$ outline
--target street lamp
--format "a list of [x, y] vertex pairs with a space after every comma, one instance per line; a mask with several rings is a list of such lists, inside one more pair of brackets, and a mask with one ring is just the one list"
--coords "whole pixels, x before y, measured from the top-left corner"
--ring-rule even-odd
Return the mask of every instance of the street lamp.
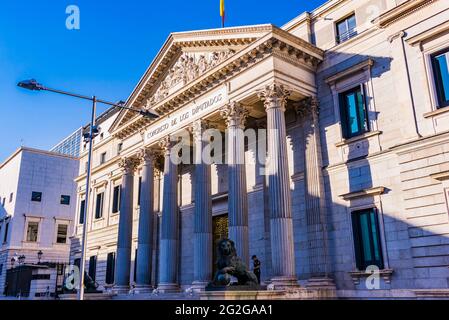
[[82, 246], [81, 251], [82, 257], [80, 267], [80, 277], [78, 295], [79, 300], [84, 300], [84, 273], [86, 256], [87, 226], [88, 219], [87, 218], [89, 200], [92, 160], [91, 162], [93, 145], [92, 141], [98, 133], [99, 129], [95, 124], [96, 122], [96, 107], [97, 103], [101, 103], [107, 105], [116, 107], [122, 109], [130, 110], [140, 114], [144, 117], [151, 119], [155, 119], [159, 118], [159, 115], [150, 110], [145, 110], [128, 107], [122, 102], [114, 103], [99, 99], [95, 96], [91, 97], [72, 93], [46, 87], [39, 83], [34, 79], [19, 82], [18, 86], [22, 88], [34, 91], [47, 91], [70, 96], [85, 100], [88, 100], [92, 102], [92, 110], [90, 126], [90, 132], [84, 136], [87, 143], [89, 143], [88, 159], [86, 179], [86, 190], [84, 214], [83, 225]]
[[18, 262], [19, 260], [19, 265], [23, 265], [25, 263], [25, 259], [26, 259], [25, 255], [21, 255], [20, 257], [19, 255]]
[[41, 259], [43, 255], [43, 253], [41, 250], [37, 253], [38, 259], [38, 264], [42, 263], [41, 262]]
[[11, 267], [13, 270], [16, 261], [15, 257], [12, 257], [10, 261], [11, 261]]

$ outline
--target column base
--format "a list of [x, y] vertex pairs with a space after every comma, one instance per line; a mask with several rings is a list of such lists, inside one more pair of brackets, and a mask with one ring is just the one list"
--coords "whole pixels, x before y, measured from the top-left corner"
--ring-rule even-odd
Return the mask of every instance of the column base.
[[178, 293], [180, 292], [180, 288], [178, 284], [174, 283], [160, 283], [157, 288], [157, 291], [160, 293]]
[[297, 281], [297, 277], [291, 277], [285, 276], [287, 277], [275, 277], [271, 279], [271, 284], [267, 285], [270, 290], [294, 290], [300, 288], [300, 286]]
[[124, 286], [115, 286], [112, 288], [112, 292], [117, 295], [125, 294], [129, 294], [130, 292], [130, 286], [128, 285]]
[[192, 288], [194, 292], [201, 292], [205, 291], [206, 286], [210, 283], [207, 281], [194, 281], [192, 284]]
[[152, 293], [154, 289], [153, 286], [149, 285], [137, 285], [132, 289], [132, 293], [135, 294], [148, 294]]
[[336, 286], [334, 281], [332, 278], [326, 277], [313, 277], [308, 280], [308, 281], [306, 285], [306, 288], [315, 289], [331, 289], [336, 290]]

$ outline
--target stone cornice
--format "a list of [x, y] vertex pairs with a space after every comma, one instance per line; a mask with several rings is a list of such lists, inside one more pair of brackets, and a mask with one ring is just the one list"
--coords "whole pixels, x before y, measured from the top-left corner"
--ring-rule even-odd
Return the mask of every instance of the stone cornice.
[[351, 192], [346, 194], [340, 195], [340, 197], [347, 201], [355, 199], [364, 197], [375, 196], [383, 194], [385, 191], [385, 187], [380, 186], [382, 187], [377, 187], [368, 189], [360, 190], [361, 191]]
[[403, 19], [411, 14], [432, 3], [439, 0], [409, 0], [398, 6], [397, 6], [390, 10], [382, 14], [377, 18], [374, 21], [379, 27], [384, 28], [398, 21]]
[[366, 59], [366, 60], [359, 63], [358, 64], [346, 69], [331, 76], [325, 79], [325, 82], [330, 85], [345, 77], [346, 77], [365, 69], [370, 68], [374, 65], [374, 60], [370, 58]]
[[[323, 59], [324, 52], [305, 41], [294, 36], [278, 28], [271, 26], [272, 32], [259, 39], [231, 57], [222, 63], [213, 68], [178, 91], [173, 93], [155, 105], [153, 108], [159, 115], [164, 116], [183, 106], [208, 90], [221, 84], [227, 79], [236, 73], [257, 62], [267, 55], [273, 54], [273, 52], [279, 51], [289, 55], [311, 68], [315, 68]], [[139, 116], [135, 116], [130, 113], [124, 113], [129, 115], [129, 120], [124, 126], [117, 128], [113, 133], [114, 136], [122, 139], [133, 134], [140, 129], [149, 125], [152, 121]], [[134, 100], [137, 105], [141, 105], [147, 95], [141, 94]], [[119, 117], [115, 126], [127, 119]]]
[[420, 44], [425, 41], [432, 39], [437, 36], [445, 32], [449, 32], [449, 21], [447, 21], [437, 26], [423, 32], [417, 35], [411, 37], [405, 40], [411, 45], [414, 46]]

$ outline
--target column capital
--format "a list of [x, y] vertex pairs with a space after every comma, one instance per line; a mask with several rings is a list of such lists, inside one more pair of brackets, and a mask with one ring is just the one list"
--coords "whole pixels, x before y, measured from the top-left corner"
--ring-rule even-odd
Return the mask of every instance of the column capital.
[[209, 129], [215, 128], [215, 126], [211, 121], [207, 120], [197, 120], [192, 123], [188, 128], [188, 130], [192, 133], [194, 140], [201, 139], [202, 135], [203, 132]]
[[128, 157], [124, 158], [121, 158], [118, 164], [119, 166], [122, 170], [124, 174], [132, 174], [136, 170], [139, 163], [138, 159], [137, 159], [133, 157]]
[[308, 97], [298, 102], [295, 102], [294, 106], [296, 113], [300, 116], [298, 117], [305, 118], [310, 116], [310, 115], [314, 117], [312, 118], [317, 118], [319, 114], [319, 101], [317, 97], [313, 96], [312, 97]]
[[290, 95], [291, 91], [282, 85], [275, 83], [266, 86], [263, 90], [258, 93], [259, 98], [264, 102], [264, 106], [266, 110], [273, 108], [279, 108], [285, 111], [286, 103], [287, 103], [287, 99]]
[[158, 154], [158, 151], [154, 149], [150, 148], [141, 148], [138, 153], [137, 155], [140, 161], [144, 163], [148, 163], [149, 162], [154, 163]]
[[164, 137], [158, 142], [159, 147], [161, 148], [163, 153], [166, 155], [170, 153], [172, 148], [176, 143], [177, 142], [172, 140], [170, 135], [168, 135]]
[[225, 121], [228, 127], [234, 126], [241, 127], [243, 128], [246, 122], [246, 120], [249, 114], [249, 112], [241, 103], [234, 101], [224, 106], [220, 109], [220, 114], [221, 116]]

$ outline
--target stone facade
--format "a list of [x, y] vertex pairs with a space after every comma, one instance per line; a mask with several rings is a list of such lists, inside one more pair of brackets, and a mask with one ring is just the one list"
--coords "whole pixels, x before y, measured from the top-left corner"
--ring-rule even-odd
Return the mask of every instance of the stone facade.
[[[114, 289], [114, 283], [105, 284], [107, 255], [126, 245], [126, 255], [118, 254], [115, 288], [121, 292], [137, 287], [159, 288], [161, 292], [171, 292], [192, 287], [200, 290], [211, 274], [212, 240], [215, 232], [212, 218], [228, 213], [229, 233], [245, 262], [255, 253], [262, 262], [262, 280], [272, 288], [294, 291], [300, 286], [311, 292], [316, 289], [336, 290], [337, 297], [363, 298], [426, 297], [449, 290], [448, 194], [449, 184], [449, 107], [438, 108], [431, 60], [432, 54], [447, 48], [449, 41], [448, 9], [446, 1], [332, 0], [311, 12], [302, 14], [281, 28], [265, 25], [179, 33], [172, 34], [128, 100], [133, 107], [152, 108], [162, 117], [153, 122], [126, 111], [119, 113], [109, 124], [101, 127], [109, 133], [94, 146], [94, 159], [92, 199], [103, 192], [103, 215], [95, 220], [96, 201], [89, 203], [87, 257], [97, 256], [96, 278], [102, 287]], [[213, 125], [229, 138], [222, 145], [225, 164], [169, 164], [166, 139], [197, 122]], [[353, 215], [361, 209], [375, 209], [381, 259], [378, 288], [369, 289], [366, 280], [370, 273], [357, 267]], [[356, 87], [363, 88], [367, 122], [365, 132], [347, 139], [342, 131], [341, 94]], [[260, 144], [238, 144], [243, 140], [239, 129], [266, 128], [268, 166], [254, 161]], [[337, 23], [354, 14], [357, 25], [346, 38], [336, 33]], [[72, 238], [71, 261], [80, 257], [79, 242], [82, 226], [78, 224]], [[120, 212], [112, 213], [114, 187], [127, 184], [122, 190]], [[78, 210], [85, 191], [85, 175], [81, 169], [78, 179]], [[159, 153], [151, 166], [139, 157], [143, 149]], [[139, 162], [124, 176], [119, 165], [128, 158]], [[107, 162], [99, 163], [100, 154], [108, 152]], [[148, 252], [138, 254], [138, 243], [143, 244]], [[216, 55], [222, 58], [212, 65], [210, 61]], [[136, 255], [146, 260], [136, 264]], [[149, 212], [141, 212], [142, 208], [154, 208]], [[151, 187], [146, 179], [153, 176]]]
[[[77, 158], [50, 152], [26, 148], [20, 148], [10, 157], [0, 165], [0, 194], [2, 198], [2, 204], [0, 208], [0, 237], [1, 241], [0, 254], [0, 265], [2, 269], [0, 277], [0, 295], [4, 292], [7, 269], [12, 267], [11, 259], [16, 256], [25, 255], [25, 264], [36, 264], [38, 260], [37, 252], [42, 251], [41, 262], [62, 263], [68, 263], [70, 247], [69, 238], [74, 226], [73, 221], [76, 205], [76, 186], [74, 179], [78, 172], [79, 163]], [[38, 223], [36, 238], [28, 238], [28, 228], [30, 223]], [[64, 242], [62, 237], [58, 242], [58, 228], [61, 224], [67, 228]], [[41, 192], [41, 201], [32, 201], [32, 192]], [[61, 195], [70, 197], [69, 204], [61, 204]], [[15, 266], [19, 265], [16, 260]]]

